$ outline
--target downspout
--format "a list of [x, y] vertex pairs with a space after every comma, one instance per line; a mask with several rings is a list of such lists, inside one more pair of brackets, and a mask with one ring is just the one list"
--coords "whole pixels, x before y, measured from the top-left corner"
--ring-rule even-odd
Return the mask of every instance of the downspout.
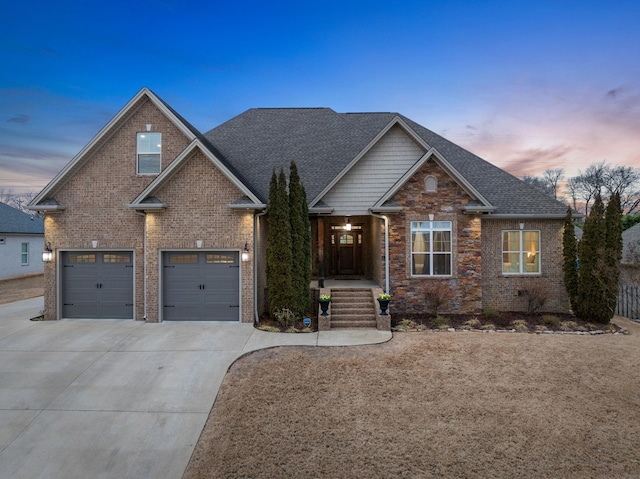
[[389, 219], [386, 215], [381, 215], [371, 212], [372, 216], [383, 220], [385, 225], [385, 293], [389, 293], [390, 286], [389, 273]]
[[146, 322], [147, 318], [147, 222], [146, 220], [147, 216], [146, 212], [142, 212], [136, 211], [136, 213], [144, 217], [143, 238], [143, 305], [144, 307], [143, 318]]
[[253, 244], [253, 256], [254, 258], [253, 263], [254, 271], [253, 269], [254, 283], [254, 311], [255, 323], [259, 325], [260, 321], [258, 311], [258, 256], [257, 252], [258, 240], [257, 236], [258, 228], [258, 222], [259, 218], [267, 213], [267, 208], [261, 212], [254, 215], [254, 221]]

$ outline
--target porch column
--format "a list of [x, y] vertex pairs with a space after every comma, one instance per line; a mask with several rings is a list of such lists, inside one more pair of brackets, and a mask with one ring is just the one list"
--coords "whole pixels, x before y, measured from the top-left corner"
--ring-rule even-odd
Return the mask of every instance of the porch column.
[[318, 246], [318, 261], [319, 265], [318, 276], [318, 288], [324, 288], [324, 221], [323, 217], [319, 216], [317, 220], [317, 232], [318, 236], [317, 240]]

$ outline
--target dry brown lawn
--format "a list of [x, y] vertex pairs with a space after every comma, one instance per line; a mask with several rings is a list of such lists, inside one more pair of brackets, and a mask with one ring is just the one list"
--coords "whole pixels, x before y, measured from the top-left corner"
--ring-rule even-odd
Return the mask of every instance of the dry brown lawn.
[[44, 295], [44, 283], [43, 274], [36, 274], [15, 279], [5, 280], [0, 280], [0, 304], [3, 304]]
[[640, 478], [640, 325], [616, 317], [617, 322], [630, 330], [631, 336], [605, 334], [597, 336], [478, 333], [396, 333], [391, 341], [382, 345], [340, 348], [287, 347], [260, 351], [239, 359], [230, 369], [183, 478], [525, 478]]

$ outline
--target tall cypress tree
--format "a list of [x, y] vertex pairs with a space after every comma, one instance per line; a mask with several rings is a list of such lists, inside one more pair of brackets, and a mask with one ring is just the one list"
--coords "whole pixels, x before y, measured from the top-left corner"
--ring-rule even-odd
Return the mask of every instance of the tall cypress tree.
[[285, 308], [291, 309], [292, 300], [291, 261], [291, 232], [289, 206], [286, 184], [286, 178], [282, 169], [278, 178], [274, 170], [270, 184], [269, 200], [270, 204], [268, 214], [267, 265], [268, 302], [269, 310], [272, 316], [277, 312]]
[[296, 165], [293, 160], [290, 166], [289, 189], [289, 201], [291, 232], [292, 258], [292, 278], [293, 300], [292, 309], [300, 316], [306, 314], [309, 303], [311, 272], [311, 236], [306, 193], [300, 179]]
[[570, 301], [571, 307], [574, 312], [577, 310], [578, 286], [578, 272], [576, 263], [578, 255], [577, 246], [571, 208], [568, 208], [564, 223], [563, 242], [563, 256], [564, 260], [563, 265], [564, 283]]
[[605, 265], [603, 269], [604, 276], [607, 281], [607, 286], [606, 290], [608, 299], [609, 321], [615, 313], [618, 293], [620, 270], [619, 265], [622, 258], [623, 245], [622, 236], [622, 215], [620, 197], [619, 193], [614, 193], [609, 200], [605, 213], [605, 253], [604, 257]]
[[585, 221], [583, 235], [579, 248], [580, 269], [578, 275], [578, 303], [577, 314], [585, 320], [603, 323], [607, 323], [610, 318], [607, 292], [608, 284], [606, 277], [602, 270], [606, 253], [605, 248], [605, 228], [604, 207], [601, 196], [598, 194], [589, 215]]

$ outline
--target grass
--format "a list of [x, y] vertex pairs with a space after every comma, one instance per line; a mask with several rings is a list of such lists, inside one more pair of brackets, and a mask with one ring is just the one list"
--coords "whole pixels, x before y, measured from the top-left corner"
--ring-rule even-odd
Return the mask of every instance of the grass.
[[281, 477], [300, 478], [383, 478], [394, 477], [446, 478], [636, 478], [640, 470], [640, 325], [625, 320], [631, 335], [585, 335], [398, 334], [384, 345], [342, 348], [297, 347], [262, 350], [239, 359], [229, 370], [183, 479], [240, 477], [263, 478]]

